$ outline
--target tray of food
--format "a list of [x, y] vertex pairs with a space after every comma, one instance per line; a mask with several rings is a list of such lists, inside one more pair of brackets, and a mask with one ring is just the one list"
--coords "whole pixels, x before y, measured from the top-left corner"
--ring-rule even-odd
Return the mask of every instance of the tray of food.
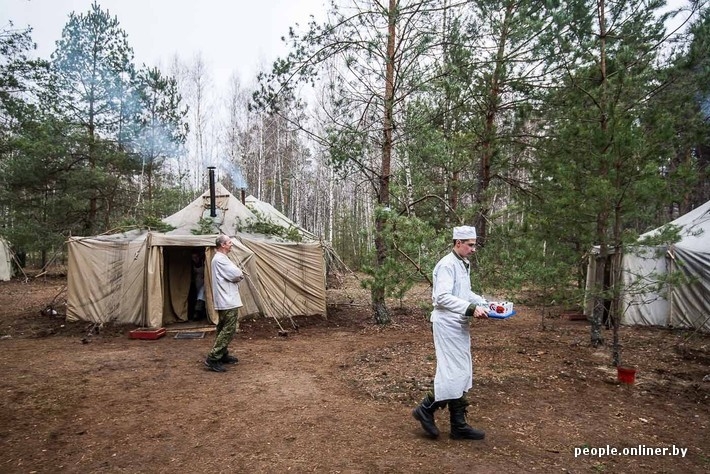
[[489, 311], [488, 316], [489, 318], [500, 319], [506, 319], [516, 314], [514, 308], [514, 304], [511, 302], [491, 302], [488, 306]]

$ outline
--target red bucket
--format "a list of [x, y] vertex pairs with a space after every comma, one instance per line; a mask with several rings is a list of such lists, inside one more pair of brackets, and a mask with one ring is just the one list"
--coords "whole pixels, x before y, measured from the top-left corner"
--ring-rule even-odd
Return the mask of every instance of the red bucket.
[[618, 376], [618, 380], [622, 383], [627, 384], [634, 384], [635, 380], [636, 369], [634, 368], [617, 367]]

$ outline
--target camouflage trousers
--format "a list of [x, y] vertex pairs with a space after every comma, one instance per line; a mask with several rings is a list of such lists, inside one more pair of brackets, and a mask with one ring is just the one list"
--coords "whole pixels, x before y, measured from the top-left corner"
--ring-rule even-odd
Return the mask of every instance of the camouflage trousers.
[[434, 407], [437, 409], [443, 409], [447, 407], [447, 405], [451, 408], [462, 407], [466, 407], [470, 404], [466, 397], [466, 392], [460, 398], [456, 399], [442, 400], [435, 402], [435, 396], [434, 387], [426, 393], [425, 404], [429, 404], [429, 407]]
[[234, 309], [222, 310], [218, 310], [219, 321], [216, 330], [216, 336], [214, 345], [207, 358], [215, 361], [219, 361], [228, 354], [228, 345], [232, 340], [237, 329], [238, 319], [238, 308], [232, 308]]

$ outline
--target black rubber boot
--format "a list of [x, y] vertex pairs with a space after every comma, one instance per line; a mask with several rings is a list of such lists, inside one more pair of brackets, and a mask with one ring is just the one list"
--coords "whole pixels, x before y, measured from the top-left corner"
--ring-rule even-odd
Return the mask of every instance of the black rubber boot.
[[437, 409], [443, 407], [446, 403], [439, 402], [435, 402], [429, 393], [423, 400], [412, 412], [412, 416], [419, 421], [426, 434], [433, 438], [437, 438], [440, 433], [435, 423], [434, 415]]
[[237, 364], [238, 362], [238, 358], [229, 354], [225, 354], [219, 361], [223, 364]]
[[226, 370], [220, 361], [211, 359], [209, 357], [205, 359], [204, 364], [208, 370], [215, 372], [225, 372]]
[[468, 403], [464, 399], [460, 399], [449, 402], [450, 421], [451, 427], [450, 438], [455, 439], [460, 439], [481, 440], [485, 438], [485, 433], [482, 431], [468, 425], [466, 421], [466, 415]]

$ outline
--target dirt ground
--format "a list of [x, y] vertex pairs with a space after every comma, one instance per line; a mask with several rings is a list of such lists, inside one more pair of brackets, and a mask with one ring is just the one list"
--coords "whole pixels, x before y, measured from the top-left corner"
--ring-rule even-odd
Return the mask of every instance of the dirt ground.
[[[108, 472], [145, 473], [322, 472], [336, 473], [457, 472], [632, 472], [679, 473], [710, 472], [710, 336], [684, 331], [644, 328], [623, 328], [625, 362], [638, 368], [635, 385], [620, 384], [610, 364], [610, 349], [590, 347], [588, 323], [548, 315], [541, 330], [541, 309], [516, 303], [518, 314], [507, 320], [475, 320], [471, 327], [475, 362], [475, 385], [470, 395], [469, 423], [486, 431], [485, 441], [455, 441], [448, 438], [448, 412], [436, 414], [442, 435], [437, 441], [426, 438], [411, 413], [431, 381], [435, 369], [434, 350], [426, 317], [429, 294], [424, 286], [411, 293], [402, 304], [393, 301], [393, 324], [382, 328], [371, 323], [366, 293], [350, 278], [342, 289], [329, 290], [329, 318], [305, 317], [282, 323], [289, 334], [281, 337], [274, 320], [246, 319], [230, 348], [240, 361], [225, 373], [207, 372], [201, 364], [214, 339], [213, 331], [201, 339], [177, 339], [175, 326], [158, 340], [129, 339], [131, 327], [106, 326], [97, 331], [86, 323], [64, 323], [63, 308], [65, 280], [60, 277], [0, 282], [0, 473]], [[601, 456], [575, 455], [575, 449], [617, 448], [686, 448], [687, 455]], [[57, 316], [40, 312], [55, 299]]]

